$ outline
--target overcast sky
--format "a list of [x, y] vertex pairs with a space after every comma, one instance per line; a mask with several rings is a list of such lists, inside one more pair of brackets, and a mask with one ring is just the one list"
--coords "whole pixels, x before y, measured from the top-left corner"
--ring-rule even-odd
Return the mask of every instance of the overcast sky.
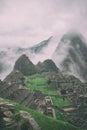
[[72, 29], [73, 30], [77, 30], [81, 32], [86, 36], [87, 34], [87, 0], [0, 0], [0, 47], [8, 45], [10, 46], [19, 45], [23, 45], [30, 46], [48, 38], [51, 36], [53, 36], [57, 38], [59, 38], [59, 36]]

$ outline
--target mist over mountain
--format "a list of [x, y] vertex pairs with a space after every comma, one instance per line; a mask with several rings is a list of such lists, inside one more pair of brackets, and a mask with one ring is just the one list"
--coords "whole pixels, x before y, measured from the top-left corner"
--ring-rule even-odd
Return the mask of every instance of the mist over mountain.
[[[43, 62], [43, 61], [47, 59], [51, 59], [54, 51], [56, 48], [57, 44], [59, 44], [60, 39], [64, 34], [65, 33], [70, 30], [77, 30], [83, 34], [87, 39], [87, 1], [85, 0], [73, 0], [75, 1], [69, 0], [44, 0], [43, 2], [40, 0], [26, 0], [26, 2], [22, 0], [14, 1], [16, 0], [1, 0], [0, 3], [0, 78], [2, 78], [6, 76], [13, 68], [15, 62], [22, 54], [26, 54], [33, 63], [35, 64], [39, 61]], [[57, 58], [57, 62], [58, 68], [63, 57], [63, 60], [65, 56], [66, 58], [67, 47], [64, 47], [64, 49], [65, 55], [61, 54], [62, 58]], [[48, 39], [44, 41], [42, 39]], [[37, 46], [36, 43], [40, 43]], [[49, 39], [50, 36], [54, 36], [50, 38]], [[53, 59], [55, 58], [57, 57], [53, 57]], [[42, 41], [41, 43], [39, 42]]]
[[[0, 50], [0, 56], [1, 60], [0, 61], [0, 77], [1, 79], [5, 78], [5, 77], [9, 72], [13, 70], [13, 67], [16, 61], [20, 56], [24, 54], [28, 56], [28, 58], [33, 62], [31, 63], [37, 64], [39, 61], [42, 62], [48, 59], [52, 59], [56, 64], [59, 69], [64, 73], [69, 75], [73, 75], [78, 78], [82, 81], [87, 81], [87, 43], [84, 37], [80, 33], [76, 32], [69, 32], [65, 34], [64, 34], [61, 39], [60, 42], [54, 42], [56, 41], [54, 37], [51, 37], [46, 40], [43, 41], [38, 44], [34, 45], [30, 47], [24, 48], [20, 47], [2, 48]], [[43, 66], [42, 64], [41, 66]]]
[[87, 43], [84, 38], [80, 33], [74, 32], [71, 32], [67, 33], [63, 36], [56, 49], [53, 55], [53, 59], [58, 67], [60, 68], [60, 70], [66, 74], [73, 75], [82, 80], [83, 81], [87, 81]]
[[44, 41], [43, 41], [40, 43], [36, 45], [34, 45], [34, 46], [29, 48], [32, 53], [37, 53], [35, 54], [42, 52], [44, 48], [46, 48], [49, 44], [49, 43], [52, 38], [51, 36], [50, 38]]
[[[52, 54], [54, 51], [56, 47], [55, 44], [53, 48], [53, 46], [54, 42], [53, 44], [53, 37], [52, 37], [48, 38], [49, 39], [43, 41], [36, 45], [34, 45], [30, 47], [25, 48], [19, 47], [12, 47], [0, 48], [0, 79], [6, 78], [4, 77], [11, 71], [12, 71], [14, 65], [16, 61], [21, 55], [26, 54], [29, 58], [34, 64], [38, 63], [39, 61], [43, 61], [47, 59], [51, 58]], [[51, 48], [51, 52], [50, 50]]]

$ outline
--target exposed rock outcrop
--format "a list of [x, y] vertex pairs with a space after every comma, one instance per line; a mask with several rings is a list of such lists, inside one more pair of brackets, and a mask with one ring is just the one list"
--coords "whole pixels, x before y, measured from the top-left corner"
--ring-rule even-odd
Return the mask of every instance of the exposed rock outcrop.
[[18, 112], [16, 113], [17, 110], [16, 110], [15, 106], [6, 102], [2, 99], [0, 97], [0, 129], [3, 130], [40, 130], [40, 127], [33, 117], [27, 112], [23, 111], [19, 111], [19, 114]]
[[23, 74], [18, 70], [14, 70], [3, 80], [10, 85], [13, 83], [14, 83], [17, 84], [15, 83], [23, 85], [25, 79]]
[[28, 113], [24, 111], [20, 111], [20, 117], [21, 117], [26, 120], [27, 120], [27, 121], [31, 126], [32, 130], [40, 130], [40, 127], [39, 126], [33, 117]]

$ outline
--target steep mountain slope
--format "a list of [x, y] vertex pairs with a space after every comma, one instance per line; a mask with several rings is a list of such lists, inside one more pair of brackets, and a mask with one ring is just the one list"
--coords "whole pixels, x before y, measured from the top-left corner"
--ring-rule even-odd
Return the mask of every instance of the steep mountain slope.
[[77, 77], [83, 81], [87, 81], [87, 44], [84, 39], [82, 35], [78, 33], [74, 32], [72, 33], [68, 33], [63, 36], [53, 55], [53, 59], [58, 67], [59, 67], [61, 71], [65, 72], [65, 73], [73, 75]]
[[0, 129], [3, 130], [16, 130], [14, 129], [19, 130], [31, 130], [35, 129], [36, 130], [40, 130], [40, 127], [32, 116], [28, 112], [19, 110], [18, 112], [17, 108], [11, 103], [9, 103], [10, 101], [7, 102], [1, 98], [0, 99]]
[[34, 65], [28, 58], [26, 55], [23, 55], [20, 57], [19, 58], [16, 62], [14, 68], [14, 70], [18, 70], [22, 73], [27, 76], [30, 75], [34, 74], [35, 72], [36, 74], [36, 69]]
[[49, 44], [50, 40], [51, 42], [52, 37], [50, 37], [50, 38], [44, 41], [43, 41], [40, 43], [34, 46], [30, 47], [30, 51], [33, 53], [37, 53], [35, 54], [42, 52], [44, 48], [46, 48]]
[[35, 109], [37, 108], [37, 104], [35, 104], [35, 99], [36, 101], [39, 96], [42, 97], [42, 94], [40, 93], [39, 92], [38, 97], [35, 96], [37, 92], [36, 91], [34, 92], [31, 91], [25, 87], [25, 79], [22, 73], [18, 71], [13, 71], [3, 80], [5, 81], [0, 81], [0, 97], [7, 99], [9, 99], [13, 101], [15, 101], [22, 104], [27, 107], [30, 108]]
[[14, 129], [19, 130], [80, 130], [80, 129], [68, 123], [63, 122], [61, 121], [57, 121], [51, 118], [49, 118], [39, 113], [25, 107], [14, 102], [8, 101], [6, 101], [2, 99], [0, 99], [0, 129], [3, 130], [16, 130]]

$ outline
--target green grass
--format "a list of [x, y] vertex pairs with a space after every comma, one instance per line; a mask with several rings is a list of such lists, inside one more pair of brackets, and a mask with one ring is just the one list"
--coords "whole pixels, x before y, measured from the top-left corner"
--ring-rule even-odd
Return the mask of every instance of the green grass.
[[63, 107], [71, 105], [70, 101], [69, 101], [66, 97], [64, 101], [63, 98], [58, 97], [58, 98], [54, 96], [52, 96], [52, 100], [54, 105], [59, 107]]
[[25, 111], [31, 114], [32, 116], [37, 122], [41, 128], [41, 130], [80, 130], [80, 129], [66, 122], [60, 121], [55, 120], [49, 117], [46, 117], [46, 116], [39, 113], [33, 110], [27, 108], [21, 105], [20, 105], [17, 103], [10, 101], [7, 102], [14, 104], [13, 105], [15, 106], [16, 112], [16, 116], [18, 114], [20, 110]]
[[46, 81], [46, 79], [41, 77], [42, 78], [38, 77], [32, 80], [32, 82], [33, 84], [38, 85], [45, 85]]
[[[55, 90], [50, 90], [50, 86], [47, 87], [46, 80], [47, 82], [47, 79], [42, 77], [34, 77], [36, 76], [33, 77], [29, 78], [31, 77], [27, 78], [26, 83], [27, 88], [34, 91], [37, 90], [39, 90], [43, 93], [47, 94], [51, 96], [52, 94], [52, 97], [53, 103], [56, 107], [57, 106], [61, 107], [70, 105], [70, 102], [66, 99], [65, 98], [64, 102], [62, 98], [57, 98], [54, 96], [53, 95], [58, 95], [58, 92]], [[58, 112], [56, 112], [57, 121], [58, 120], [66, 121], [66, 117], [65, 117]]]
[[[52, 99], [54, 106], [57, 106], [61, 108], [67, 106], [69, 106], [71, 104], [69, 100], [68, 100], [66, 97], [64, 101], [63, 98], [52, 96]], [[58, 111], [54, 111], [56, 112], [56, 116], [57, 120], [61, 120], [67, 122], [67, 117], [66, 117], [59, 112]]]
[[47, 79], [42, 77], [35, 77], [33, 78], [27, 78], [25, 83], [27, 88], [33, 91], [38, 90], [45, 94], [52, 95], [58, 95], [58, 92], [55, 90], [50, 90], [49, 87], [46, 82], [47, 82]]
[[66, 117], [59, 112], [58, 111], [54, 111], [56, 112], [56, 116], [57, 120], [59, 120], [67, 122], [67, 117]]

